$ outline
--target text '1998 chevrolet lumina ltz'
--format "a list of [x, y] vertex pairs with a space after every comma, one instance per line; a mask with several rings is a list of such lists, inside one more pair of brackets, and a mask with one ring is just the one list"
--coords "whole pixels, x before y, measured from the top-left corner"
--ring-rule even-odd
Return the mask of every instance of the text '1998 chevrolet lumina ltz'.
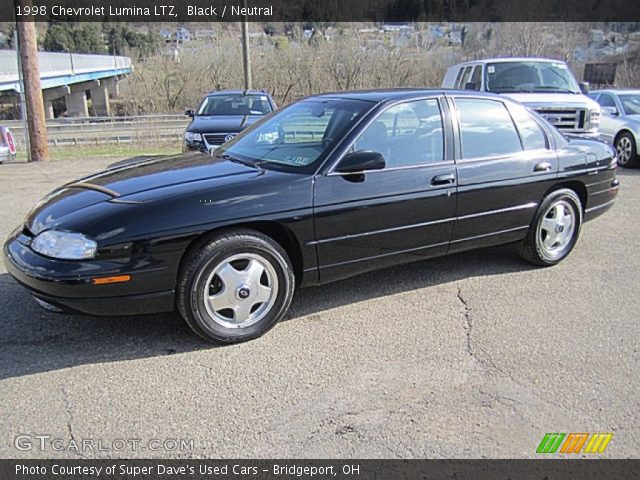
[[600, 141], [565, 137], [534, 112], [505, 97], [468, 91], [398, 89], [390, 90], [330, 93], [306, 98], [266, 116], [209, 155], [197, 152], [134, 163], [98, 173], [62, 186], [38, 203], [3, 246], [6, 268], [45, 308], [98, 315], [145, 314], [177, 310], [199, 336], [216, 342], [239, 342], [263, 335], [285, 315], [297, 287], [327, 283], [375, 269], [487, 246], [513, 243], [526, 261], [546, 267], [562, 261], [576, 245], [583, 223], [605, 212], [613, 203], [618, 191], [615, 150]]

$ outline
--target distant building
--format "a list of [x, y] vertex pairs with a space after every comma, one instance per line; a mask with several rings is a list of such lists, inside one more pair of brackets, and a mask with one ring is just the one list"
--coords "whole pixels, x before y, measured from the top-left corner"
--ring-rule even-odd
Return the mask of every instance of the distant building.
[[184, 27], [179, 27], [176, 31], [176, 39], [178, 43], [190, 42], [192, 39], [191, 32], [187, 29]]

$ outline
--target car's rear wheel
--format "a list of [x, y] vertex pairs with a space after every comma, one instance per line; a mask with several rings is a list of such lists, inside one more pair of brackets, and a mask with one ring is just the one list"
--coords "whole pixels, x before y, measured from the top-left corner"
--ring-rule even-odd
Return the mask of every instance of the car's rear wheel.
[[628, 132], [624, 132], [616, 137], [615, 146], [617, 153], [617, 158], [618, 164], [624, 167], [636, 167], [638, 162], [636, 144], [635, 139], [632, 134]]
[[518, 245], [518, 249], [521, 256], [530, 263], [540, 266], [550, 266], [558, 263], [568, 256], [578, 239], [582, 222], [582, 207], [580, 199], [572, 189], [560, 189], [552, 192], [544, 199], [537, 212], [526, 236]]
[[180, 272], [177, 291], [177, 307], [184, 319], [194, 332], [209, 341], [232, 343], [249, 340], [262, 335], [276, 324], [285, 315], [293, 296], [295, 280], [290, 261], [286, 253], [278, 243], [257, 231], [243, 229], [230, 231], [213, 236], [196, 245], [187, 255]]

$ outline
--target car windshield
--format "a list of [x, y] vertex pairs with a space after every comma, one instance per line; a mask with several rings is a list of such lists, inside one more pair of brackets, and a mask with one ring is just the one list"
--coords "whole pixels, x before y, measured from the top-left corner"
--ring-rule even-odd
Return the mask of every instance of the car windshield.
[[296, 170], [307, 170], [335, 146], [363, 115], [376, 104], [360, 100], [334, 99], [319, 99], [315, 98], [297, 102], [275, 113], [216, 150], [215, 155], [227, 155], [244, 160], [249, 160], [259, 164], [269, 163], [278, 166], [292, 167]]
[[581, 93], [573, 76], [565, 64], [561, 62], [515, 61], [513, 62], [499, 62], [487, 64], [485, 81], [487, 86], [487, 91], [498, 93], [519, 92], [538, 92]]
[[252, 94], [246, 95], [238, 92], [238, 94], [218, 95], [213, 95], [205, 97], [197, 112], [197, 116], [249, 115], [265, 115], [273, 111], [266, 95], [256, 94]]
[[619, 94], [619, 99], [621, 103], [625, 114], [628, 115], [640, 115], [640, 92], [635, 94]]

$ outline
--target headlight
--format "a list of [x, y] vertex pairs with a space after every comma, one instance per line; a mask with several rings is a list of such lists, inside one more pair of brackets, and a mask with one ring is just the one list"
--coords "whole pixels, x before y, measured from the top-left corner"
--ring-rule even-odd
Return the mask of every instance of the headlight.
[[202, 135], [199, 133], [192, 132], [186, 131], [184, 135], [185, 140], [190, 142], [197, 141], [202, 141]]
[[94, 257], [97, 249], [97, 243], [84, 235], [79, 233], [66, 232], [53, 230], [49, 230], [41, 233], [35, 237], [31, 244], [31, 248], [35, 251], [41, 254], [52, 258], [73, 260], [84, 259], [89, 259]]
[[590, 116], [590, 120], [589, 124], [591, 128], [594, 128], [599, 126], [600, 122], [600, 112], [598, 111], [591, 111]]

